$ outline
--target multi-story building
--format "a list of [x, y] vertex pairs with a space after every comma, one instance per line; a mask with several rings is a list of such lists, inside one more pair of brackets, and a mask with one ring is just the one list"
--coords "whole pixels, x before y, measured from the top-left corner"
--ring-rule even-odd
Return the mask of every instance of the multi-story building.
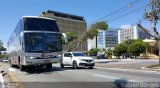
[[106, 42], [105, 40], [105, 44], [107, 48], [114, 47], [118, 44], [118, 30], [116, 29], [110, 29], [107, 31], [106, 32], [105, 36], [106, 34], [105, 38]]
[[118, 30], [117, 29], [113, 29], [109, 28], [108, 30], [104, 31], [100, 30], [97, 38], [97, 47], [100, 48], [111, 48], [115, 47], [118, 43]]
[[[59, 27], [61, 33], [62, 31], [62, 33], [69, 32], [73, 32], [77, 34], [78, 36], [82, 36], [82, 35], [87, 29], [87, 25], [85, 20], [84, 17], [74, 15], [65, 13], [58, 12], [49, 10], [47, 11], [45, 11], [40, 14], [40, 16], [48, 17], [51, 18], [55, 19]], [[83, 42], [77, 50], [78, 51], [86, 51], [87, 49], [87, 41], [86, 41], [84, 42]], [[65, 46], [64, 50], [67, 49], [67, 46]]]
[[122, 28], [118, 30], [118, 43], [121, 43], [129, 39], [141, 39], [144, 40], [142, 39], [150, 38], [150, 36], [146, 33], [144, 32], [136, 26], [133, 26], [133, 27], [130, 25], [124, 25], [121, 27]]
[[88, 50], [93, 49], [91, 48], [96, 48], [97, 46], [97, 44], [96, 37], [92, 38], [94, 39], [88, 39]]

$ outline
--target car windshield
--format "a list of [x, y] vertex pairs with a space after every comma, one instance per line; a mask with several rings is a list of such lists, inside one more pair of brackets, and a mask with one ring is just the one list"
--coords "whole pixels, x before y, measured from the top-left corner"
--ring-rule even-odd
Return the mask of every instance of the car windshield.
[[82, 53], [72, 53], [74, 57], [75, 56], [86, 56]]
[[62, 50], [61, 35], [62, 34], [52, 33], [45, 33], [47, 34], [43, 33], [25, 33], [25, 51], [28, 52], [42, 52], [46, 51], [53, 52], [60, 51]]

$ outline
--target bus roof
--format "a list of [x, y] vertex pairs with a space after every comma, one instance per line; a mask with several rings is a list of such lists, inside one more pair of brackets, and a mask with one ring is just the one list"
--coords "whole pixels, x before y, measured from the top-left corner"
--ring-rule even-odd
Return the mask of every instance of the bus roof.
[[34, 16], [24, 16], [21, 18], [40, 18], [44, 19], [55, 20], [55, 19], [50, 18], [46, 17]]

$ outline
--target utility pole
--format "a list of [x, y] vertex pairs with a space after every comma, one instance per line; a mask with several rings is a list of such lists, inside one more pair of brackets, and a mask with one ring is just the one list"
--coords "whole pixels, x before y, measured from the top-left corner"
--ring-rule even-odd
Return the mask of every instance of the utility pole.
[[153, 35], [157, 37], [157, 39], [159, 50], [159, 66], [160, 64], [160, 36], [158, 32], [157, 31], [156, 23], [157, 23], [159, 19], [158, 14], [159, 16], [159, 11], [158, 13], [159, 7], [158, 9], [159, 5], [159, 0], [151, 0], [150, 3], [151, 1], [151, 5], [152, 9], [150, 13], [151, 13], [151, 14], [150, 18], [152, 26]]
[[[160, 64], [160, 36], [157, 30], [156, 24], [158, 23], [158, 20], [160, 20], [160, 0], [150, 0], [150, 5], [149, 3], [151, 10], [150, 11], [145, 13], [144, 15], [145, 19], [146, 19], [151, 22], [151, 26], [150, 29], [151, 27], [149, 35], [151, 36], [151, 39], [156, 39], [158, 43], [159, 51], [159, 66]], [[138, 26], [144, 30], [145, 31], [147, 30], [145, 29], [144, 29], [139, 23]]]

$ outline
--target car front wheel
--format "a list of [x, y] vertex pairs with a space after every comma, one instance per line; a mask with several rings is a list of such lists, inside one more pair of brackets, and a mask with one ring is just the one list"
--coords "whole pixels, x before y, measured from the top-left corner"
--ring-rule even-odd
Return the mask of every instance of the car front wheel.
[[64, 65], [62, 60], [60, 60], [60, 67], [63, 68], [64, 68]]
[[62, 63], [60, 63], [61, 68], [64, 68], [64, 64]]
[[76, 61], [73, 61], [73, 65], [72, 63], [73, 69], [74, 69], [78, 68], [77, 63]]
[[46, 64], [46, 68], [49, 69], [53, 68], [52, 67], [52, 64]]

